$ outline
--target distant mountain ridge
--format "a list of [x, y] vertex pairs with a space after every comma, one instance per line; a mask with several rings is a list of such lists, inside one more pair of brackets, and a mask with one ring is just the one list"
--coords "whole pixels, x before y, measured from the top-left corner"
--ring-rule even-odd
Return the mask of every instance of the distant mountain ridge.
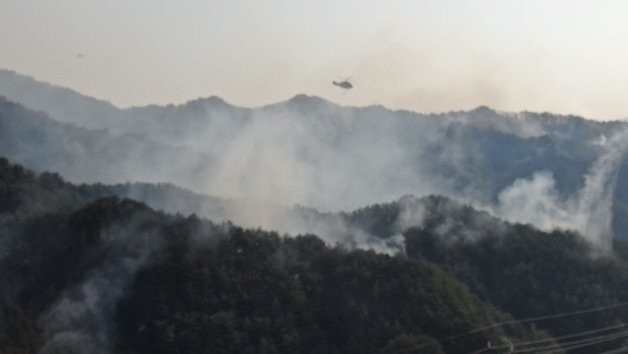
[[4, 96], [10, 100], [24, 105], [33, 109], [43, 111], [63, 122], [76, 124], [90, 128], [105, 128], [103, 121], [116, 116], [120, 110], [109, 102], [83, 95], [73, 90], [38, 81], [32, 77], [19, 74], [12, 71], [0, 69], [0, 96]]
[[166, 179], [182, 185], [188, 185], [193, 182], [186, 181], [186, 177], [162, 165], [160, 161], [167, 160], [175, 161], [184, 154], [187, 161], [201, 161], [205, 164], [209, 164], [211, 159], [198, 152], [163, 144], [141, 136], [130, 134], [115, 135], [103, 130], [91, 130], [73, 124], [63, 123], [53, 120], [44, 113], [29, 110], [21, 105], [6, 100], [0, 97], [0, 149], [4, 155], [39, 172], [52, 171], [60, 173], [73, 182], [109, 182], [146, 181], [161, 182]]
[[[214, 109], [235, 109], [250, 111], [257, 108], [238, 107], [217, 96], [199, 97], [180, 104], [134, 106], [127, 108], [120, 108], [105, 100], [87, 96], [71, 89], [39, 81], [33, 77], [21, 74], [11, 70], [0, 69], [0, 95], [10, 100], [24, 105], [30, 108], [46, 112], [58, 121], [73, 123], [90, 128], [111, 128], [110, 124], [115, 124], [115, 116], [124, 117], [126, 112], [147, 114], [143, 111], [154, 112], [161, 110], [173, 112], [183, 110], [187, 107], [200, 113], [209, 108]], [[334, 109], [344, 108], [349, 109], [379, 110], [423, 117], [437, 117], [466, 116], [473, 119], [480, 119], [492, 115], [502, 115], [502, 118], [516, 116], [520, 119], [527, 115], [541, 121], [545, 124], [552, 123], [564, 124], [570, 122], [578, 124], [583, 121], [605, 124], [614, 122], [599, 122], [572, 115], [557, 115], [546, 113], [521, 112], [517, 114], [509, 113], [499, 113], [487, 106], [480, 106], [470, 111], [454, 111], [446, 113], [433, 113], [427, 114], [403, 110], [392, 110], [380, 105], [374, 105], [362, 107], [344, 107], [317, 96], [312, 96], [304, 94], [297, 94], [291, 98], [277, 103], [268, 104], [258, 108], [269, 110], [286, 107], [300, 108], [319, 108], [324, 106]], [[85, 110], [93, 114], [87, 115]], [[111, 120], [102, 119], [107, 117]]]
[[[405, 194], [424, 195], [433, 194], [448, 195], [465, 201], [491, 205], [499, 202], [501, 193], [519, 183], [529, 181], [539, 172], [546, 172], [553, 182], [553, 190], [545, 191], [551, 200], [560, 201], [576, 194], [584, 186], [587, 173], [604, 151], [606, 141], [628, 124], [621, 122], [596, 122], [573, 116], [559, 116], [546, 113], [501, 113], [484, 106], [467, 112], [428, 114], [390, 110], [381, 106], [343, 107], [318, 97], [298, 95], [286, 101], [258, 108], [236, 107], [217, 97], [202, 98], [179, 105], [135, 107], [124, 109], [8, 71], [0, 71], [0, 94], [27, 107], [48, 113], [50, 117], [41, 116], [38, 123], [30, 119], [35, 113], [4, 101], [5, 112], [0, 112], [0, 127], [7, 138], [0, 142], [0, 153], [32, 169], [57, 171], [75, 182], [121, 183], [142, 181], [172, 183], [207, 195], [239, 199], [271, 200], [282, 205], [300, 204], [326, 210], [352, 210], [362, 206], [396, 199]], [[618, 170], [614, 202], [613, 232], [618, 238], [628, 235], [628, 182], [628, 165], [624, 159]], [[71, 123], [91, 130], [81, 130], [58, 122]]]
[[21, 353], [404, 353], [537, 352], [618, 353], [626, 346], [628, 310], [628, 240], [628, 152], [628, 124], [624, 122], [595, 122], [572, 116], [530, 113], [502, 113], [483, 106], [470, 111], [428, 115], [379, 107], [343, 107], [315, 96], [298, 95], [286, 101], [258, 108], [235, 107], [214, 96], [176, 105], [139, 107], [124, 109], [12, 73], [0, 72], [0, 76], [0, 113], [0, 352]]

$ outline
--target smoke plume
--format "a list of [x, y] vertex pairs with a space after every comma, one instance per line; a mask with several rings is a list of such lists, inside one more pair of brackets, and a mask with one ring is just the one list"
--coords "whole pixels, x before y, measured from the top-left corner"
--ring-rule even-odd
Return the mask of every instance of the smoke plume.
[[593, 163], [584, 179], [584, 185], [578, 192], [567, 198], [561, 197], [556, 188], [554, 177], [546, 171], [537, 172], [530, 179], [519, 179], [499, 194], [499, 203], [494, 210], [495, 214], [508, 220], [532, 224], [544, 230], [549, 230], [557, 228], [568, 229], [573, 229], [579, 232], [602, 250], [607, 251], [611, 249], [612, 233], [611, 228], [614, 193], [618, 174], [628, 148], [628, 129], [616, 133], [608, 139], [601, 139], [604, 143], [600, 144], [602, 151], [598, 159]]

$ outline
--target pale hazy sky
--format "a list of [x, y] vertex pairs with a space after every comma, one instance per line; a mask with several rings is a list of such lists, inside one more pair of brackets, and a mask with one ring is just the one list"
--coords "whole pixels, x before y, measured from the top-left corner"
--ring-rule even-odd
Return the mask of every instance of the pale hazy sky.
[[[0, 0], [0, 68], [10, 69], [96, 97], [106, 99], [120, 106], [177, 103], [204, 96], [217, 95], [236, 105], [257, 106], [284, 100], [298, 93], [317, 95], [345, 105], [381, 104], [390, 107], [426, 112], [467, 109], [482, 105], [510, 111], [527, 110], [577, 114], [599, 119], [628, 118], [628, 1], [534, 0], [390, 0], [386, 1], [366, 0], [178, 0]], [[356, 88], [345, 94], [329, 83], [339, 76], [353, 76]]]

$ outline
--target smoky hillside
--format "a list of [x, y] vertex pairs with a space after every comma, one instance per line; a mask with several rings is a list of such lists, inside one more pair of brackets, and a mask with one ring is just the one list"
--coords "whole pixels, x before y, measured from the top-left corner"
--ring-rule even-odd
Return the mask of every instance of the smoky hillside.
[[529, 112], [505, 113], [484, 106], [468, 111], [426, 114], [375, 106], [350, 107], [302, 94], [281, 102], [259, 107], [237, 107], [215, 96], [175, 104], [125, 108], [6, 70], [0, 70], [0, 353], [479, 353], [618, 353], [628, 344], [628, 317], [628, 123], [591, 121], [581, 117]]
[[[314, 96], [298, 95], [286, 101], [258, 108], [236, 107], [217, 97], [201, 98], [178, 105], [136, 107], [125, 109], [8, 71], [0, 71], [0, 95], [4, 95], [0, 113], [0, 153], [35, 171], [55, 171], [74, 183], [102, 183], [115, 184], [131, 182], [170, 183], [188, 190], [220, 199], [247, 201], [254, 210], [262, 209], [272, 215], [261, 215], [240, 210], [227, 216], [248, 225], [290, 231], [294, 228], [273, 221], [282, 208], [297, 205], [329, 212], [348, 211], [367, 205], [396, 200], [405, 195], [423, 196], [433, 194], [449, 196], [513, 222], [530, 223], [544, 230], [572, 228], [608, 249], [612, 236], [623, 237], [627, 234], [628, 192], [624, 154], [626, 123], [589, 121], [579, 117], [527, 112], [504, 114], [483, 106], [471, 111], [429, 114], [390, 110], [382, 106], [344, 107]], [[600, 215], [588, 215], [593, 208]]]
[[[172, 186], [142, 184], [136, 185], [71, 184], [55, 173], [36, 173], [2, 158], [0, 162], [0, 292], [0, 351], [14, 353], [213, 353], [300, 352], [323, 353], [464, 353], [485, 348], [488, 340], [503, 348], [512, 343], [527, 351], [560, 350], [576, 342], [586, 346], [572, 353], [601, 352], [619, 347], [625, 337], [628, 279], [628, 246], [618, 239], [611, 254], [599, 254], [599, 249], [584, 237], [570, 231], [543, 232], [528, 225], [507, 223], [472, 207], [441, 196], [416, 197], [406, 196], [393, 203], [377, 204], [332, 216], [379, 239], [396, 233], [404, 249], [389, 255], [373, 250], [357, 250], [351, 242], [331, 244], [313, 234], [287, 234], [239, 227], [229, 222], [215, 222], [205, 218], [164, 213], [136, 200], [118, 197], [133, 188], [174, 193]], [[296, 207], [291, 213], [315, 213], [320, 219], [333, 215]], [[563, 316], [528, 321], [532, 317], [557, 313]]]

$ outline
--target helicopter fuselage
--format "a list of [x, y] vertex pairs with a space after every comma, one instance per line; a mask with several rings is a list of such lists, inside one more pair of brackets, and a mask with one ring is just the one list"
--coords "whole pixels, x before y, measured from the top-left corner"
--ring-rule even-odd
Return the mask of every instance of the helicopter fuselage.
[[345, 80], [340, 82], [332, 81], [332, 82], [334, 85], [344, 89], [349, 89], [353, 88], [353, 86], [350, 82]]

